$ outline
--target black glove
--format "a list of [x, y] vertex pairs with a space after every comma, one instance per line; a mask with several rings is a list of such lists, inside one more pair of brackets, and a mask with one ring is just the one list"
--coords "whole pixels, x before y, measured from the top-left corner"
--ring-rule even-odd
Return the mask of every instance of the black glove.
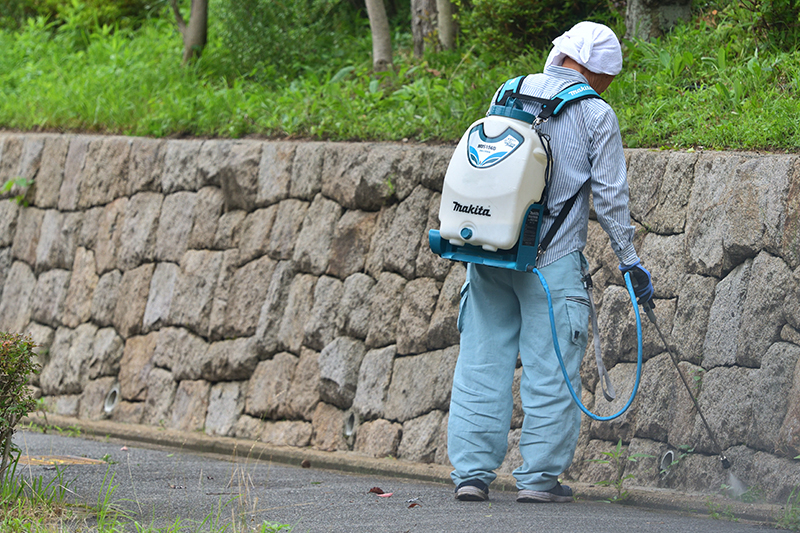
[[630, 273], [632, 286], [638, 303], [643, 306], [648, 305], [652, 308], [655, 307], [653, 299], [654, 291], [650, 274], [638, 261], [632, 265], [628, 265], [620, 264], [619, 269], [623, 274]]

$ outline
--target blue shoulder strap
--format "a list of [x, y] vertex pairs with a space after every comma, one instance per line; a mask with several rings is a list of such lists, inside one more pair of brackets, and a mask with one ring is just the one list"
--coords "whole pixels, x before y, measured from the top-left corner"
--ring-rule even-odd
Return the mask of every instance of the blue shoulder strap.
[[[591, 86], [585, 83], [579, 83], [568, 87], [553, 97], [552, 102], [556, 105], [548, 116], [555, 115], [567, 104], [589, 98], [595, 98], [602, 99]], [[543, 104], [543, 111], [547, 108], [549, 104]], [[541, 112], [539, 116], [541, 117]]]
[[489, 109], [487, 115], [497, 115], [517, 119], [532, 124], [536, 117], [532, 114], [523, 111], [521, 103], [517, 103], [517, 96], [521, 94], [519, 91], [523, 81], [527, 76], [521, 76], [509, 80], [500, 88], [495, 99]]
[[513, 97], [513, 95], [519, 94], [519, 88], [521, 87], [522, 83], [526, 76], [519, 76], [505, 82], [503, 86], [498, 93], [497, 100], [493, 103], [500, 105], [504, 105], [509, 97]]
[[498, 112], [500, 107], [513, 107], [513, 100], [523, 100], [535, 102], [542, 104], [542, 109], [537, 118], [545, 120], [559, 113], [565, 105], [585, 99], [592, 98], [602, 99], [598, 93], [588, 84], [579, 82], [568, 87], [549, 99], [531, 96], [518, 92], [525, 77], [521, 76], [506, 82], [498, 94], [496, 102], [490, 109], [490, 114], [506, 114]]

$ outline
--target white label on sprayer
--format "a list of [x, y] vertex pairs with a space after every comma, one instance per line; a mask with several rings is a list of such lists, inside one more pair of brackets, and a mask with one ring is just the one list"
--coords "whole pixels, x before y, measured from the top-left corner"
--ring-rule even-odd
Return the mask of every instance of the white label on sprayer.
[[470, 132], [468, 140], [468, 157], [471, 165], [477, 168], [488, 168], [497, 164], [505, 159], [509, 156], [523, 143], [524, 139], [521, 135], [512, 129], [508, 128], [498, 136], [490, 138], [484, 135], [483, 124], [479, 124], [473, 128]]

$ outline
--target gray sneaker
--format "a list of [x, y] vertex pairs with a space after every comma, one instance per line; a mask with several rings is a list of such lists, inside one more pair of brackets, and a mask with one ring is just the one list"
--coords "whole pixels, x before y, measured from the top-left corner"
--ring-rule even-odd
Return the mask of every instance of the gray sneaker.
[[485, 501], [489, 499], [488, 494], [488, 487], [482, 482], [478, 480], [471, 480], [462, 483], [458, 486], [455, 492], [455, 499], [462, 501]]
[[516, 501], [523, 503], [567, 503], [573, 501], [573, 493], [570, 487], [557, 483], [555, 487], [547, 491], [539, 491], [523, 489], [519, 491]]

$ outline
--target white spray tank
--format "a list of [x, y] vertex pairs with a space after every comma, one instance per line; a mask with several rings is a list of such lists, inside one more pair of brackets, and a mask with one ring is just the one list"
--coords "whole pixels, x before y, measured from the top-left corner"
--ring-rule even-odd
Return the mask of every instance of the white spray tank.
[[546, 184], [547, 152], [538, 134], [532, 127], [534, 116], [518, 109], [499, 107], [503, 111], [508, 111], [508, 116], [493, 114], [477, 121], [464, 133], [451, 159], [444, 181], [439, 214], [441, 237], [458, 246], [469, 244], [493, 252], [499, 249], [510, 249], [516, 244], [525, 213], [531, 205], [540, 201]]
[[[569, 102], [600, 97], [589, 85], [582, 83], [568, 87], [549, 100], [519, 93], [525, 75], [506, 82], [500, 90], [487, 115], [473, 123], [464, 134], [454, 152], [444, 179], [439, 215], [440, 230], [429, 230], [429, 243], [432, 251], [444, 258], [530, 272], [535, 266], [538, 255], [546, 248], [564, 217], [559, 216], [540, 243], [540, 231], [546, 208], [545, 190], [552, 165], [552, 159], [548, 138], [538, 131], [539, 124], [556, 114]], [[542, 103], [542, 111], [536, 116], [522, 110], [520, 100]], [[566, 207], [565, 216], [574, 201], [574, 196]]]

